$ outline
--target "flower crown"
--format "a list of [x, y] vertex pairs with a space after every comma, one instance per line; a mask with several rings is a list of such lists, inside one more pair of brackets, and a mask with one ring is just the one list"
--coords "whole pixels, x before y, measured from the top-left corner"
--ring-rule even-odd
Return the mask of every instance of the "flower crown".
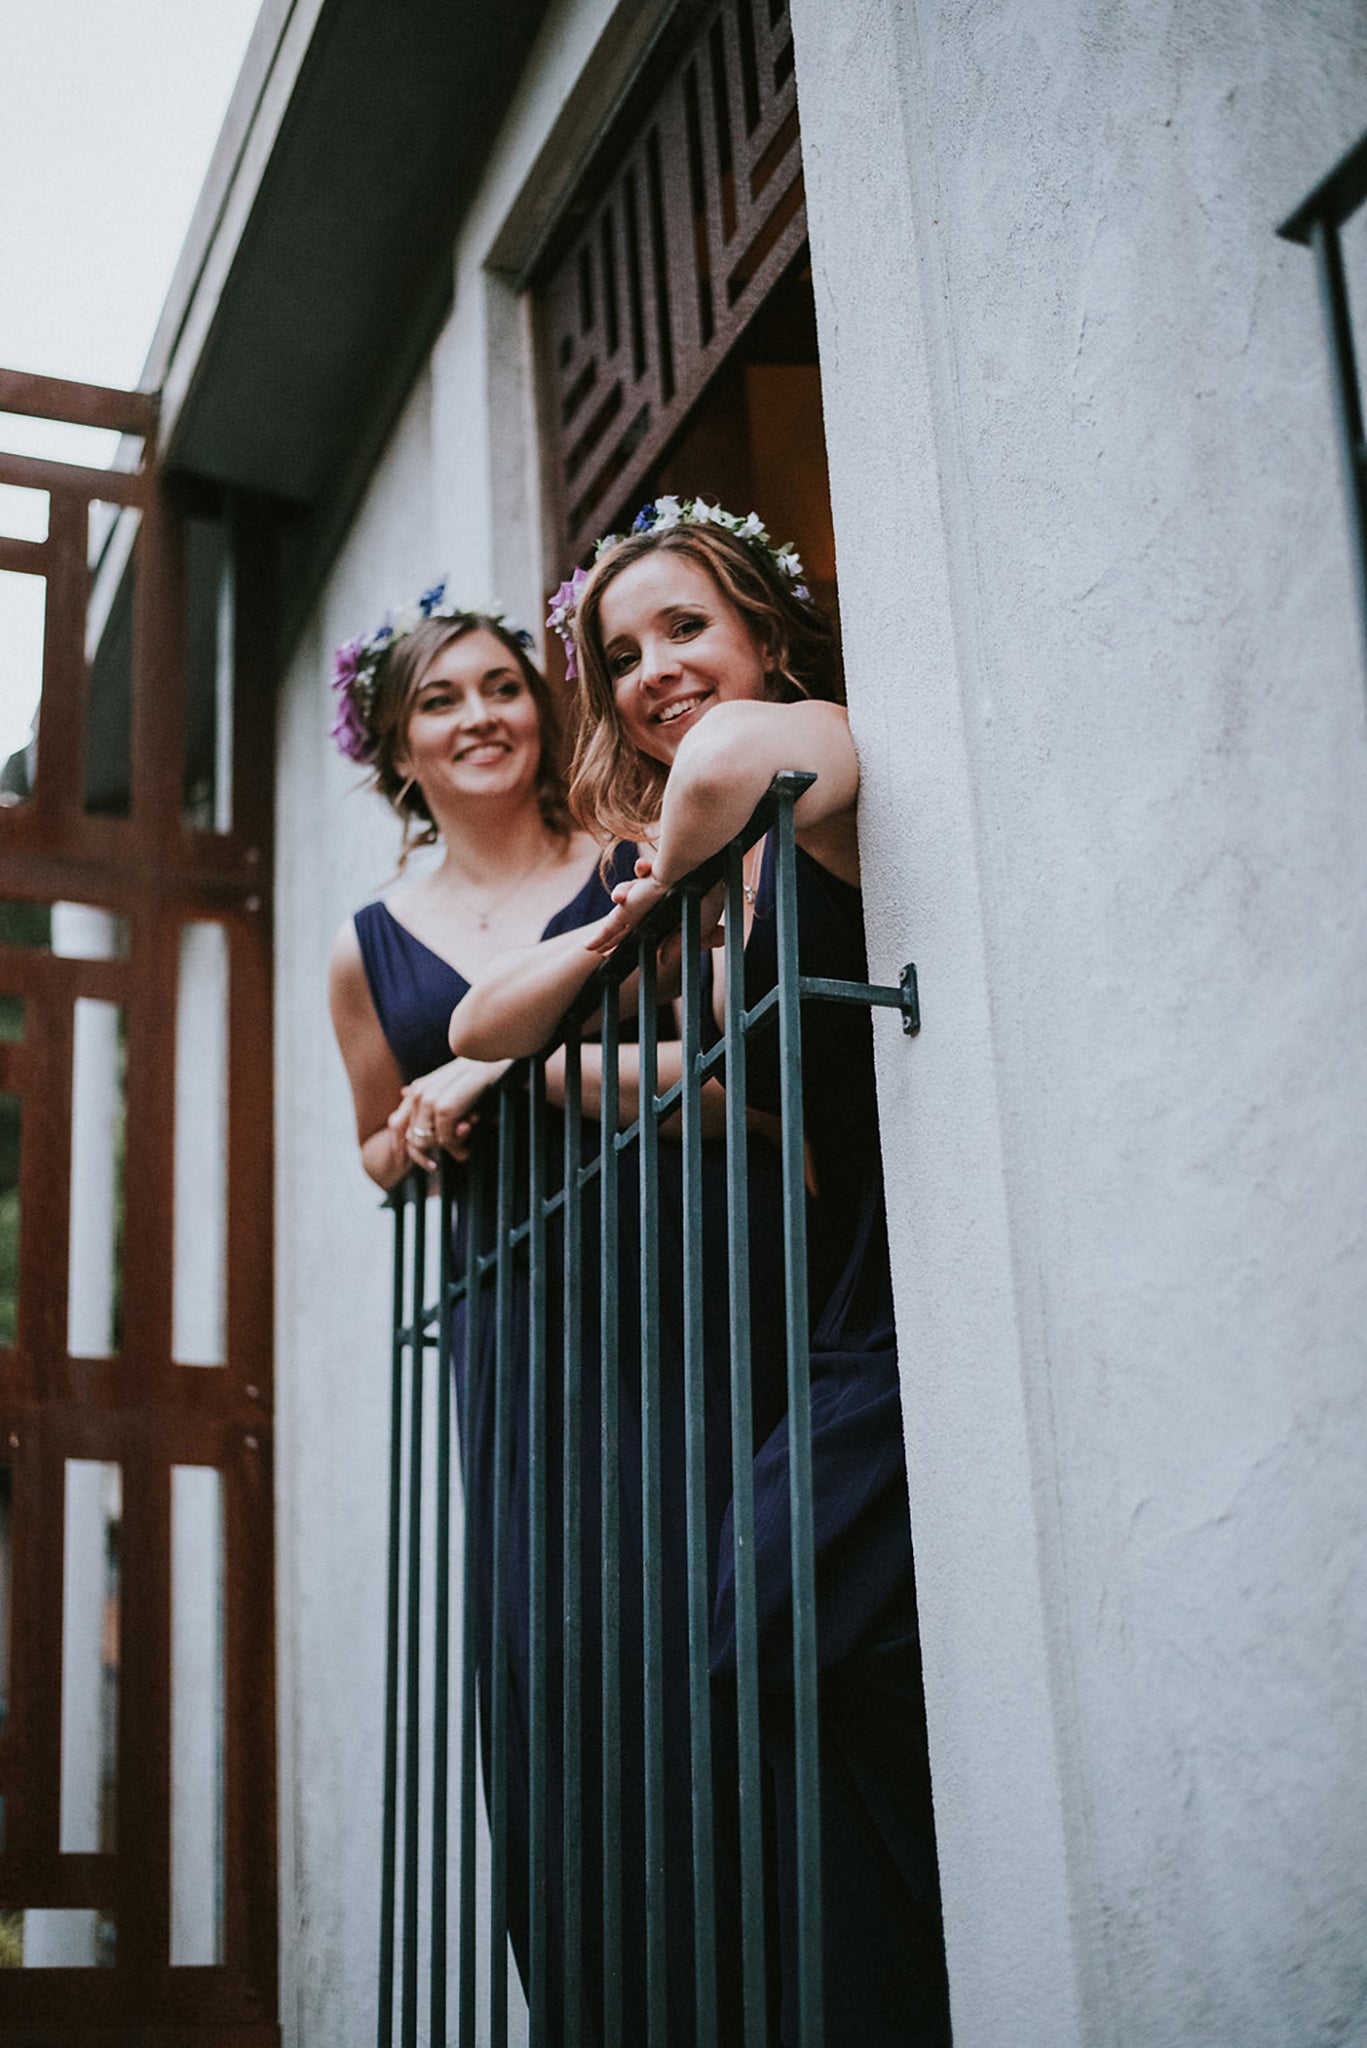
[[371, 728], [377, 694], [380, 668], [384, 660], [405, 636], [427, 621], [477, 617], [504, 628], [518, 645], [530, 650], [533, 638], [525, 629], [506, 627], [502, 612], [493, 607], [487, 610], [465, 607], [446, 597], [446, 581], [444, 577], [413, 602], [387, 614], [383, 623], [367, 637], [350, 640], [337, 649], [330, 685], [338, 701], [331, 736], [347, 759], [366, 766], [374, 761], [378, 742]]
[[[741, 517], [700, 498], [682, 500], [673, 496], [662, 496], [643, 507], [632, 523], [631, 535], [662, 531], [681, 526], [716, 526], [753, 545], [766, 555], [781, 580], [787, 583], [797, 600], [811, 602], [801, 561], [792, 543], [778, 549], [756, 512]], [[589, 572], [578, 566], [553, 596], [546, 625], [557, 633], [566, 647], [566, 677], [572, 681], [577, 675], [575, 620], [579, 598]], [[594, 563], [629, 536], [609, 532], [594, 547]]]

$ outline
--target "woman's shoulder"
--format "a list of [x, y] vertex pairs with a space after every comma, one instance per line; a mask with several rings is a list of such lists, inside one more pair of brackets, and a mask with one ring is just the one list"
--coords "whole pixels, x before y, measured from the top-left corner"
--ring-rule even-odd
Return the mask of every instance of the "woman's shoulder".
[[378, 935], [395, 920], [385, 897], [376, 897], [359, 906], [340, 926], [334, 936], [330, 957], [334, 965], [359, 964], [376, 943]]
[[367, 913], [375, 907], [367, 904], [346, 917], [334, 933], [329, 950], [329, 972], [333, 975], [360, 966], [362, 955], [360, 935]]

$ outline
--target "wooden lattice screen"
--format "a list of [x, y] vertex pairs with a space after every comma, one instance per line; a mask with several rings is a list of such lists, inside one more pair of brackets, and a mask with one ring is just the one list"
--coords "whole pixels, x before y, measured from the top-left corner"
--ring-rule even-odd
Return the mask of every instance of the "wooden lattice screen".
[[560, 543], [575, 560], [635, 493], [729, 351], [805, 241], [806, 225], [791, 33], [785, 0], [726, 0], [710, 10], [646, 116], [633, 126], [633, 140], [540, 289], [540, 324], [546, 393], [548, 465], [557, 504]]
[[[15, 503], [44, 512], [47, 531], [0, 539], [0, 570], [43, 606], [42, 694], [34, 745], [5, 765], [0, 791], [0, 1100], [6, 1184], [0, 1191], [0, 1796], [0, 2043], [266, 2047], [277, 2042], [271, 1388], [270, 680], [261, 636], [268, 610], [265, 567], [232, 508], [177, 505], [156, 470], [154, 398], [0, 372], [0, 410], [143, 436], [143, 460], [127, 472], [0, 454], [0, 533], [13, 534]], [[187, 633], [186, 589], [195, 576], [212, 583], [211, 646]]]

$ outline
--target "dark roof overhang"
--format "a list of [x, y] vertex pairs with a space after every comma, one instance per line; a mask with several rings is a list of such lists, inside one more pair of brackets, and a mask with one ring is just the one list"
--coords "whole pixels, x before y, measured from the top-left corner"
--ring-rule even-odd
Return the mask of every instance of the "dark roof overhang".
[[171, 475], [277, 502], [285, 512], [282, 627], [287, 645], [317, 591], [376, 459], [451, 304], [454, 242], [544, 14], [548, 0], [267, 0], [154, 347], [145, 381], [164, 389], [162, 463]]

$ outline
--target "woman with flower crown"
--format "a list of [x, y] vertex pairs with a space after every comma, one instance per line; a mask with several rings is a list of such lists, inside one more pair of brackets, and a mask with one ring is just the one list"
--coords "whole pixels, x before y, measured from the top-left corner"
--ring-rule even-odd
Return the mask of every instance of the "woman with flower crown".
[[[497, 965], [460, 1015], [453, 1040], [468, 1052], [521, 1051], [517, 1033], [546, 1031], [599, 959], [629, 936], [669, 888], [740, 832], [777, 771], [796, 768], [817, 776], [795, 805], [801, 972], [866, 981], [855, 813], [860, 774], [845, 712], [836, 702], [833, 632], [811, 602], [794, 551], [774, 549], [756, 514], [744, 520], [705, 503], [663, 499], [640, 515], [631, 534], [601, 542], [592, 569], [562, 590], [553, 622], [571, 635], [579, 669], [580, 727], [570, 786], [573, 810], [601, 839], [643, 843], [633, 876], [614, 887], [614, 910], [597, 925]], [[826, 2040], [829, 2048], [942, 2048], [951, 2038], [931, 1803], [896, 1349], [868, 1012], [817, 1004], [803, 1016], [804, 1137], [814, 1186], [810, 1213], [813, 1520], [816, 1532]], [[754, 1467], [763, 1744], [776, 1813], [782, 2040], [797, 2039], [796, 1848], [786, 1420], [762, 1443]], [[775, 982], [777, 970], [772, 850], [763, 842], [746, 857], [745, 981], [750, 1006]], [[736, 1668], [729, 1529], [723, 1534], [711, 1649], [714, 1678], [725, 1689]], [[753, 1043], [747, 1064], [747, 1098], [767, 1112], [779, 1108], [774, 1033]], [[709, 1008], [719, 1032], [722, 993], [716, 976]]]
[[[403, 823], [400, 880], [383, 898], [363, 906], [336, 936], [330, 966], [331, 1012], [353, 1095], [362, 1163], [380, 1187], [390, 1188], [413, 1166], [432, 1174], [442, 1151], [461, 1163], [469, 1158], [482, 1098], [508, 1064], [451, 1057], [446, 1041], [452, 1010], [495, 952], [601, 917], [608, 905], [593, 841], [572, 828], [566, 807], [556, 706], [528, 652], [529, 638], [492, 614], [458, 610], [439, 586], [370, 635], [339, 650], [333, 681], [339, 707], [333, 736]], [[493, 1563], [492, 1317], [484, 1316], [473, 1359], [467, 1358], [462, 1306], [451, 1340], [464, 1428], [467, 1537], [474, 1557], [482, 1732], [487, 1783]], [[525, 1980], [527, 1965], [529, 1615], [525, 1540], [515, 1544], [505, 1574], [511, 1704], [506, 1783], [510, 1934]], [[526, 1397], [513, 1401], [512, 1521], [526, 1529]], [[525, 1371], [528, 1286], [524, 1271], [515, 1277], [513, 1359]], [[405, 872], [411, 846], [437, 845], [440, 855], [420, 876]], [[457, 1270], [468, 1250], [464, 1197], [458, 1199]], [[560, 1288], [553, 1279], [547, 1289], [554, 1345]], [[559, 1787], [552, 1750], [548, 1805], [559, 1814]], [[595, 1357], [595, 1330], [585, 1327], [585, 1362]], [[550, 1916], [553, 1944], [559, 1924], [557, 1891]], [[582, 1489], [591, 1496], [597, 1480], [588, 1469]]]
[[[413, 1165], [430, 1172], [440, 1150], [462, 1163], [472, 1154], [481, 1099], [509, 1062], [450, 1055], [445, 1039], [474, 978], [509, 947], [546, 951], [612, 911], [610, 887], [632, 874], [638, 848], [626, 845], [604, 875], [596, 840], [571, 828], [560, 771], [555, 707], [520, 635], [494, 616], [454, 610], [437, 587], [370, 637], [340, 649], [333, 679], [339, 706], [333, 735], [404, 821], [404, 844], [440, 844], [438, 863], [357, 912], [336, 937], [331, 964], [332, 1015], [353, 1091], [362, 1161], [380, 1186], [390, 1187]], [[622, 1835], [608, 1860], [610, 1882], [621, 1882], [625, 1962], [619, 1997], [626, 2040], [645, 2039], [643, 1859], [640, 1687], [642, 1666], [639, 1399], [632, 1377], [641, 1346], [635, 1290], [623, 1289], [617, 1334], [622, 1385], [621, 1617]], [[529, 1288], [525, 1265], [514, 1272], [510, 1542], [505, 1578], [512, 1730], [507, 1774], [509, 1931], [525, 1984], [528, 1967], [530, 1673], [526, 1368]], [[604, 1888], [597, 1735], [587, 1733], [581, 1758], [583, 1830], [577, 1869], [566, 1878], [560, 1863], [559, 1602], [550, 1604], [547, 1824], [549, 2011], [560, 2008], [563, 1886], [580, 1892], [583, 1932], [581, 2036], [588, 2048], [599, 2038], [603, 2001], [599, 1912]], [[477, 1631], [486, 1780], [493, 1589], [492, 1317], [485, 1315], [467, 1370], [463, 1319], [452, 1340], [467, 1443], [466, 1527], [476, 1561]], [[582, 1459], [579, 1478], [585, 1643], [599, 1642], [599, 1254], [594, 1205], [586, 1204], [582, 1224]], [[676, 1908], [666, 1967], [672, 2038], [693, 2038], [687, 1718], [670, 1715], [666, 1769], [667, 1878]], [[666, 1665], [675, 1665], [683, 1568], [670, 1563], [682, 1510], [682, 1270], [662, 1260], [658, 1338], [668, 1439], [661, 1474], [666, 1503]], [[724, 1813], [718, 1827], [721, 2010], [729, 2028], [735, 1978], [733, 1832]], [[562, 1341], [559, 1218], [547, 1228], [547, 1358], [559, 1359]], [[723, 1365], [713, 1390], [713, 1440], [725, 1438], [726, 1303], [717, 1301], [706, 1314], [706, 1343]], [[640, 1258], [631, 1156], [621, 1165], [619, 1266], [632, 1271]], [[592, 1043], [582, 1053], [585, 1157], [596, 1152], [601, 1063]], [[679, 1155], [664, 1151], [659, 1183], [663, 1237], [678, 1240]], [[622, 1017], [621, 1116], [634, 1117], [635, 1013]], [[681, 1051], [668, 1005], [660, 1020], [659, 1086], [678, 1078]], [[704, 1172], [713, 1186], [713, 1257], [724, 1225], [721, 1147], [707, 1145]], [[730, 1484], [724, 1459], [712, 1461], [710, 1521], [716, 1545]], [[561, 1441], [558, 1374], [551, 1370], [547, 1442]], [[760, 1390], [756, 1410], [764, 1429], [781, 1413], [781, 1396]], [[563, 1091], [563, 1065], [547, 1063], [552, 1122]], [[559, 1481], [553, 1458], [547, 1528], [561, 1528]], [[592, 1648], [582, 1679], [586, 1703], [602, 1693]], [[458, 1202], [456, 1270], [466, 1258], [465, 1203]], [[777, 1160], [756, 1172], [757, 1189], [777, 1188]], [[723, 1106], [712, 1089], [704, 1113], [718, 1131]], [[775, 1314], [769, 1297], [754, 1304], [759, 1328]], [[548, 1135], [548, 1158], [564, 1156], [558, 1128]]]
[[[381, 1187], [390, 1188], [413, 1164], [433, 1172], [439, 1151], [465, 1157], [481, 1096], [506, 1065], [451, 1058], [445, 1042], [450, 1013], [472, 976], [509, 945], [532, 940], [590, 889], [594, 842], [571, 826], [559, 764], [559, 726], [549, 689], [527, 654], [528, 636], [509, 630], [499, 617], [449, 608], [440, 585], [370, 636], [339, 649], [332, 683], [339, 702], [333, 738], [402, 820], [401, 881], [387, 896], [346, 922], [333, 945], [329, 988], [334, 1023], [352, 1089], [363, 1165]], [[442, 858], [416, 878], [403, 874], [412, 848], [439, 844]]]

